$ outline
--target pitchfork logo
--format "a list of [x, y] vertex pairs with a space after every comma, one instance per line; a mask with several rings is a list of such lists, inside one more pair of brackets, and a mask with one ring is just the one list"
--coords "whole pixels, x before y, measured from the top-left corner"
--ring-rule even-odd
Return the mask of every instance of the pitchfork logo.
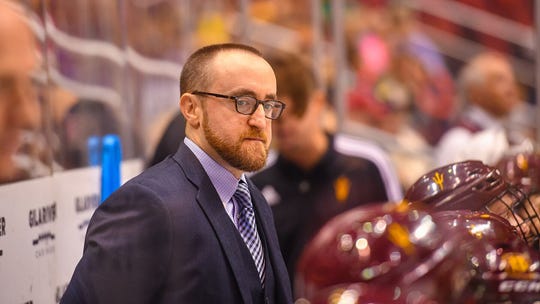
[[515, 252], [508, 253], [504, 253], [501, 258], [502, 263], [506, 272], [513, 273], [523, 273], [528, 272], [529, 268], [531, 265], [531, 261], [529, 257], [523, 254]]
[[444, 188], [443, 184], [444, 180], [444, 175], [443, 175], [438, 172], [436, 172], [433, 178], [432, 178], [434, 182], [438, 185], [441, 190], [445, 190], [442, 188]]

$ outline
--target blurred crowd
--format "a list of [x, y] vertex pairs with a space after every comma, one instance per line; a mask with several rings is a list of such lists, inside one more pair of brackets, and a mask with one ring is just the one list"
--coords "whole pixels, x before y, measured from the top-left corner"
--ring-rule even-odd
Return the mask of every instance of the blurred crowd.
[[[535, 149], [535, 116], [530, 88], [519, 81], [514, 58], [527, 58], [527, 49], [511, 41], [504, 48], [499, 37], [496, 43], [475, 26], [467, 26], [420, 9], [421, 1], [346, 1], [342, 16], [335, 15], [335, 4], [323, 0], [320, 4], [317, 20], [314, 15], [314, 3], [309, 1], [277, 1], [257, 0], [244, 4], [233, 1], [203, 1], [191, 4], [185, 10], [171, 1], [127, 1], [121, 5], [112, 1], [81, 1], [74, 3], [47, 1], [6, 1], [19, 9], [29, 20], [29, 29], [36, 34], [35, 49], [39, 55], [31, 76], [41, 108], [35, 107], [35, 116], [39, 116], [39, 137], [46, 138], [40, 153], [43, 165], [40, 173], [26, 173], [32, 176], [88, 165], [87, 137], [120, 132], [125, 147], [124, 158], [141, 157], [147, 164], [154, 164], [168, 153], [156, 148], [169, 122], [181, 120], [175, 102], [178, 97], [177, 71], [189, 50], [208, 43], [228, 41], [247, 41], [269, 53], [276, 50], [296, 53], [311, 63], [316, 82], [325, 92], [328, 100], [322, 117], [326, 131], [352, 134], [373, 141], [387, 153], [395, 167], [403, 190], [412, 184], [421, 174], [438, 165], [469, 158], [479, 159], [491, 165], [509, 150], [516, 151]], [[517, 24], [532, 27], [531, 1], [523, 1], [518, 5], [509, 5], [502, 1], [491, 3], [463, 1], [441, 1], [442, 5], [467, 6], [469, 10], [500, 16], [507, 9], [506, 19]], [[428, 34], [425, 24], [480, 42], [484, 47], [461, 62], [439, 46], [438, 38]], [[343, 46], [332, 45], [337, 38], [331, 29], [337, 21], [342, 23]], [[332, 57], [339, 54], [342, 49], [346, 65], [337, 67]], [[83, 118], [98, 116], [105, 122]], [[170, 143], [173, 148], [183, 135]], [[26, 130], [25, 138], [36, 136]]]
[[[150, 167], [175, 152], [184, 135], [185, 124], [178, 110], [178, 78], [183, 60], [191, 49], [215, 42], [242, 41], [260, 48], [274, 67], [278, 84], [278, 97], [287, 104], [286, 113], [274, 123], [273, 156], [262, 171], [253, 173], [253, 179], [272, 207], [280, 241], [298, 303], [528, 303], [540, 299], [540, 259], [538, 255], [540, 171], [534, 89], [528, 86], [514, 63], [531, 59], [526, 47], [477, 30], [488, 23], [469, 27], [417, 9], [424, 1], [347, 1], [342, 19], [335, 20], [335, 3], [328, 1], [282, 1], [252, 0], [246, 8], [242, 1], [187, 1], [185, 8], [172, 1], [1, 1], [0, 6], [0, 179], [1, 185], [70, 169], [95, 165], [88, 141], [111, 133], [122, 135], [124, 159], [140, 158]], [[532, 1], [440, 1], [439, 5], [459, 5], [532, 28]], [[471, 40], [482, 46], [465, 58], [451, 57], [426, 30], [425, 24]], [[336, 22], [342, 23], [343, 39], [339, 41], [332, 30]], [[313, 19], [313, 3], [319, 4], [319, 24]], [[342, 54], [344, 66], [334, 65]]]
[[370, 6], [355, 18], [366, 21], [353, 23], [354, 28], [348, 30], [348, 52], [354, 80], [347, 97], [347, 113], [350, 118], [372, 128], [368, 130], [382, 135], [373, 137], [389, 152], [397, 167], [400, 179], [404, 187], [410, 186], [421, 174], [434, 167], [461, 160], [479, 159], [493, 166], [509, 149], [513, 151], [534, 149], [535, 134], [534, 113], [522, 86], [518, 81], [511, 60], [513, 53], [503, 53], [493, 48], [486, 47], [469, 57], [459, 68], [452, 72], [446, 56], [434, 41], [422, 31], [417, 18], [404, 6], [383, 6], [376, 4]]

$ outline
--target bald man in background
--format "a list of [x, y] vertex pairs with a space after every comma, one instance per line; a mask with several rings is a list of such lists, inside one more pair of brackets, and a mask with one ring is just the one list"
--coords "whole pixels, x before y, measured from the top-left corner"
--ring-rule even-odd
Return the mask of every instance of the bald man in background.
[[480, 160], [489, 165], [493, 165], [510, 149], [526, 149], [529, 145], [525, 135], [519, 137], [510, 135], [512, 124], [510, 119], [520, 106], [525, 104], [520, 95], [517, 82], [513, 68], [508, 58], [501, 54], [489, 51], [477, 54], [461, 70], [458, 79], [458, 96], [463, 107], [456, 120], [454, 127], [448, 130], [441, 139], [436, 148], [435, 165], [440, 166], [459, 161], [472, 159]]
[[1, 1], [0, 6], [0, 184], [22, 180], [34, 176], [28, 169], [29, 159], [24, 155], [29, 151], [21, 152], [28, 149], [25, 143], [32, 133], [38, 129], [41, 123], [41, 111], [36, 88], [32, 76], [40, 64], [34, 36], [25, 19], [23, 10], [17, 5], [9, 1]]

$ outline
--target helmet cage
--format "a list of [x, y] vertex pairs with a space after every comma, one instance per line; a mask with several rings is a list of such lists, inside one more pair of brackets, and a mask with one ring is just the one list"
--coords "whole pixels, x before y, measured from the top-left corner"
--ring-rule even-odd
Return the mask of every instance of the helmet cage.
[[466, 210], [479, 211], [484, 210], [504, 217], [517, 231], [528, 244], [539, 248], [540, 220], [539, 213], [531, 202], [528, 195], [517, 187], [507, 182], [499, 170], [484, 164], [480, 161], [470, 160], [451, 164], [437, 168], [426, 174], [410, 187], [405, 195], [405, 199], [412, 203], [423, 203], [431, 206], [436, 210]]
[[489, 212], [496, 214], [506, 219], [517, 231], [526, 242], [527, 244], [538, 248], [540, 244], [540, 218], [538, 212], [525, 193], [515, 186], [507, 185], [506, 190], [498, 195], [486, 204], [485, 203], [484, 209]]

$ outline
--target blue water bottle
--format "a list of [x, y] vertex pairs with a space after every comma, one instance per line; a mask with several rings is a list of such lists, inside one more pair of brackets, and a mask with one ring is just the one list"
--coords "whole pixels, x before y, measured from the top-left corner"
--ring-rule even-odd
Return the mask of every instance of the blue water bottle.
[[120, 169], [122, 157], [121, 144], [119, 136], [114, 134], [108, 134], [102, 137], [101, 169], [101, 203], [113, 192], [120, 186], [121, 174]]

